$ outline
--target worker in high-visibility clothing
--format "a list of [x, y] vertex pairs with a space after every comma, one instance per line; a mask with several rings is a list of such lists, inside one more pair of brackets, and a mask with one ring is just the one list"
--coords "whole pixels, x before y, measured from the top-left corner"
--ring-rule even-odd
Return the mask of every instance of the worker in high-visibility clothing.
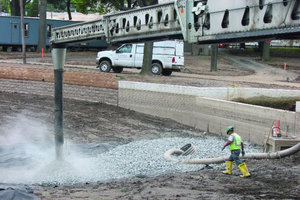
[[246, 165], [245, 162], [242, 162], [239, 156], [241, 152], [243, 157], [244, 157], [245, 153], [242, 139], [241, 138], [237, 133], [234, 133], [234, 127], [230, 126], [229, 125], [226, 129], [227, 135], [229, 135], [229, 137], [227, 143], [223, 145], [222, 152], [225, 148], [225, 147], [229, 145], [230, 147], [231, 154], [228, 160], [226, 162], [225, 160], [226, 166], [226, 170], [222, 173], [231, 175], [232, 173], [232, 168], [233, 160], [239, 168], [242, 174], [241, 177], [246, 177], [250, 176], [250, 173], [249, 173]]

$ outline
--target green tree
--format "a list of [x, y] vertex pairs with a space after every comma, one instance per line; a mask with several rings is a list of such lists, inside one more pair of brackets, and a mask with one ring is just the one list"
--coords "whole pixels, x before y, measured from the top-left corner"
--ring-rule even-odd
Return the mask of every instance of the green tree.
[[[143, 75], [148, 75], [152, 74], [151, 70], [152, 66], [152, 62], [153, 46], [153, 42], [149, 41], [147, 41], [146, 43], [145, 41], [144, 50], [143, 63], [141, 72], [139, 73]], [[151, 5], [157, 4], [159, 2], [156, 0], [137, 0], [138, 4], [142, 7], [146, 6]]]
[[4, 0], [2, 0], [2, 11], [5, 11], [5, 8], [7, 13], [11, 13], [10, 5], [10, 1]]
[[140, 73], [140, 74], [144, 75], [148, 75], [152, 74], [151, 70], [152, 64], [153, 46], [153, 42], [149, 41], [147, 41], [146, 43], [145, 41], [144, 48], [144, 53], [143, 60], [142, 69]]
[[10, 3], [11, 15], [14, 16], [18, 16], [22, 15], [20, 13], [20, 4], [19, 0], [11, 0]]
[[69, 20], [72, 20], [71, 10], [73, 3], [73, 1], [71, 0], [48, 0], [47, 3], [53, 5], [54, 8], [61, 11], [61, 10], [65, 11], [65, 10], [67, 11]]
[[99, 12], [100, 14], [104, 14], [112, 10], [117, 10], [121, 11], [128, 10], [138, 7], [142, 7], [150, 5], [158, 4], [158, 0], [73, 0], [73, 1], [76, 6], [77, 11], [87, 14], [89, 12]]
[[0, 12], [10, 13], [10, 2], [7, 0], [0, 0]]
[[[21, 16], [20, 9], [20, 0], [11, 0], [10, 3], [10, 10], [11, 16]], [[23, 12], [25, 12], [25, 6], [32, 1], [30, 0], [23, 0]]]
[[72, 20], [71, 11], [70, 7], [71, 5], [71, 0], [67, 0], [67, 4], [66, 2], [67, 6], [67, 11], [69, 19], [70, 20]]
[[25, 8], [27, 12], [27, 16], [34, 17], [38, 17], [39, 11], [39, 0], [34, 0], [26, 4]]

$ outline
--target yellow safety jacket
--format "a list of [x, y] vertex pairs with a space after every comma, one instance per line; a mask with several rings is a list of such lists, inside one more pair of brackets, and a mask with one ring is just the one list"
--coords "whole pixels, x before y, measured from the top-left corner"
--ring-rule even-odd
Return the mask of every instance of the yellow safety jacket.
[[234, 133], [230, 134], [232, 135], [234, 139], [233, 140], [231, 144], [230, 145], [230, 151], [235, 150], [241, 149], [241, 142], [242, 142], [241, 138], [238, 134]]

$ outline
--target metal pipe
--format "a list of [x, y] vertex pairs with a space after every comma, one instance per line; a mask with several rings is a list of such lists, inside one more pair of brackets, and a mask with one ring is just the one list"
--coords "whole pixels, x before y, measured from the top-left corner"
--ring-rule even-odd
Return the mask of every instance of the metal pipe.
[[62, 159], [63, 155], [62, 149], [64, 141], [63, 132], [63, 76], [64, 66], [66, 54], [66, 49], [63, 45], [63, 47], [54, 47], [52, 50], [52, 56], [54, 67], [54, 104], [55, 102], [54, 109], [54, 118], [55, 116], [54, 123], [55, 139], [56, 157], [59, 161], [60, 160]]
[[[215, 164], [222, 163], [226, 160], [227, 160], [229, 156], [225, 156], [212, 158], [201, 158], [185, 159], [181, 159], [175, 158], [171, 155], [178, 155], [182, 154], [183, 151], [179, 149], [171, 149], [164, 153], [164, 158], [168, 161], [178, 162], [188, 164], [207, 164], [205, 165], [211, 164]], [[277, 159], [292, 155], [300, 151], [300, 142], [292, 147], [288, 148], [288, 149], [276, 152], [264, 153], [251, 153], [247, 154], [242, 158], [245, 159]]]

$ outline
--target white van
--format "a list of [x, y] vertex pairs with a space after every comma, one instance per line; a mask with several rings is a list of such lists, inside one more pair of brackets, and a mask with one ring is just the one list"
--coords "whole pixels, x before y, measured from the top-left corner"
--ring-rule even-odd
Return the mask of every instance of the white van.
[[[98, 52], [96, 60], [97, 68], [99, 68], [101, 72], [109, 72], [112, 68], [115, 73], [121, 73], [125, 67], [128, 68], [136, 68], [141, 69], [143, 63], [143, 59], [144, 43], [138, 44], [124, 44], [115, 50], [113, 51], [102, 51]], [[153, 47], [152, 65], [151, 70], [153, 74], [158, 75], [162, 74], [166, 76], [171, 75], [172, 71], [179, 71], [184, 65], [184, 57], [183, 40], [167, 40], [169, 41], [154, 42]]]

